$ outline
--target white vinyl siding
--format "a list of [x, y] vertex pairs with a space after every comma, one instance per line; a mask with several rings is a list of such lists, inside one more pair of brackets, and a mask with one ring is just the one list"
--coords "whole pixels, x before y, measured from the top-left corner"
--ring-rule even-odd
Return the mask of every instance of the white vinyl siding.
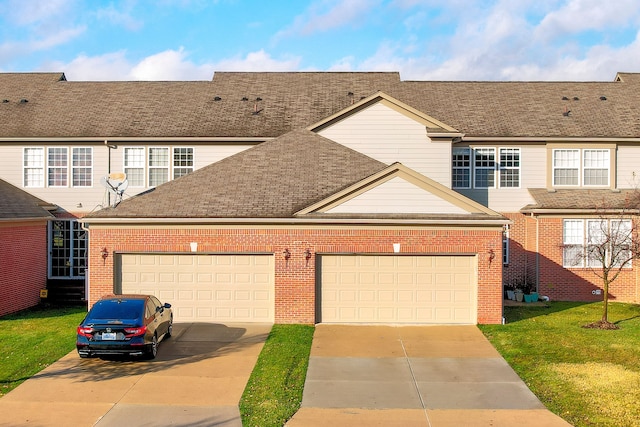
[[44, 187], [44, 148], [40, 147], [30, 147], [28, 148], [24, 148], [23, 161], [23, 186], [28, 188], [35, 187]]
[[449, 188], [451, 187], [451, 144], [446, 142], [433, 142], [426, 136], [425, 125], [411, 118], [380, 102], [363, 109], [319, 131], [320, 135], [387, 164], [398, 162], [428, 177]]
[[418, 186], [399, 177], [396, 177], [367, 191], [327, 211], [327, 213], [369, 213], [392, 214], [413, 213], [436, 214], [468, 214], [469, 212], [444, 199], [429, 192]]

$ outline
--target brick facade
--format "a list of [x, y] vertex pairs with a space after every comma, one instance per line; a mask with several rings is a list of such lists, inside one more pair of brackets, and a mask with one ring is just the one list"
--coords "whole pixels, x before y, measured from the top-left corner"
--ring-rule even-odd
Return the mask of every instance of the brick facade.
[[[540, 217], [534, 218], [520, 214], [504, 214], [513, 221], [510, 232], [511, 241], [510, 245], [511, 255], [509, 265], [504, 268], [504, 283], [517, 280], [525, 274], [535, 280], [537, 276], [539, 294], [549, 296], [551, 300], [593, 302], [602, 300], [602, 294], [598, 295], [593, 292], [602, 289], [602, 280], [590, 268], [563, 268], [563, 218]], [[615, 301], [636, 303], [640, 302], [640, 280], [638, 262], [635, 261], [633, 268], [625, 269], [610, 286], [609, 292], [611, 300]]]
[[[90, 234], [89, 261], [89, 305], [93, 304], [101, 295], [114, 292], [114, 253], [136, 252], [153, 253], [190, 253], [190, 242], [198, 242], [198, 252], [211, 253], [275, 253], [275, 323], [315, 323], [315, 312], [316, 272], [315, 255], [349, 253], [393, 254], [393, 243], [401, 243], [401, 253], [426, 254], [478, 254], [478, 322], [489, 324], [500, 323], [502, 318], [502, 298], [501, 229], [464, 229], [394, 228], [354, 227], [350, 229], [300, 227], [287, 229], [275, 228], [149, 228], [92, 226]], [[308, 263], [303, 254], [308, 247], [313, 255]], [[285, 249], [289, 249], [292, 255], [287, 262], [282, 254]], [[101, 252], [104, 247], [110, 255], [105, 259], [101, 258]], [[490, 260], [491, 250], [496, 257]]]
[[47, 231], [46, 220], [37, 222], [15, 222], [0, 224], [0, 251], [2, 284], [0, 286], [0, 316], [12, 313], [35, 306], [40, 302], [40, 290], [46, 288], [47, 272], [47, 249], [46, 241]]

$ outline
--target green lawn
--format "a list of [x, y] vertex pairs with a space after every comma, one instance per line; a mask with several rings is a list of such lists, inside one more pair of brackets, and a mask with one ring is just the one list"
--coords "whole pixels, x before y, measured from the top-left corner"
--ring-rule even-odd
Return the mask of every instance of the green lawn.
[[51, 364], [75, 348], [76, 328], [86, 313], [86, 308], [72, 308], [46, 309], [33, 309], [0, 318], [0, 396], [4, 395], [30, 377]]
[[282, 426], [298, 409], [301, 403], [312, 340], [314, 327], [307, 325], [274, 325], [251, 375], [240, 402], [240, 410], [242, 417], [243, 426], [252, 427], [259, 427]]
[[[505, 307], [506, 325], [481, 325], [481, 330], [533, 391], [549, 409], [577, 427], [640, 427], [640, 309], [640, 305], [611, 303], [609, 319], [620, 326], [620, 330], [598, 330], [581, 328], [586, 324], [600, 319], [602, 303], [589, 304], [554, 302], [545, 307]], [[244, 426], [282, 426], [297, 410], [300, 405], [314, 328], [308, 325], [274, 325], [242, 397], [240, 408]], [[0, 397], [74, 348], [76, 327], [86, 313], [83, 308], [33, 310], [0, 318]]]
[[609, 320], [619, 325], [620, 330], [598, 330], [581, 328], [586, 324], [601, 319], [602, 303], [583, 304], [579, 303], [553, 302], [546, 307], [505, 307], [506, 325], [481, 325], [481, 330], [531, 389], [549, 409], [576, 427], [596, 426], [601, 427], [640, 426], [640, 305], [610, 303]]

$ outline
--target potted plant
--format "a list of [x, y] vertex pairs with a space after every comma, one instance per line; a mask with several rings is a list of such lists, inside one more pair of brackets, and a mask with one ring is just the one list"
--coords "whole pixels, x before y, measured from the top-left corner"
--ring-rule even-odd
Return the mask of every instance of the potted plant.
[[505, 295], [506, 299], [510, 300], [515, 301], [515, 288], [513, 284], [511, 283], [505, 283], [504, 286]]
[[525, 302], [537, 302], [538, 298], [538, 295], [533, 284], [533, 283], [526, 281], [523, 285], [524, 298]]

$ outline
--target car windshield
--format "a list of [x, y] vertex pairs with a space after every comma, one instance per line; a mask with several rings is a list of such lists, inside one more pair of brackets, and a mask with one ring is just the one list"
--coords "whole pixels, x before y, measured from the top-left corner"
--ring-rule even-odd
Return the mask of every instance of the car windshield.
[[142, 299], [137, 299], [135, 300], [110, 300], [100, 301], [95, 304], [88, 315], [88, 319], [96, 320], [97, 319], [135, 319], [140, 318], [143, 311], [145, 301]]

